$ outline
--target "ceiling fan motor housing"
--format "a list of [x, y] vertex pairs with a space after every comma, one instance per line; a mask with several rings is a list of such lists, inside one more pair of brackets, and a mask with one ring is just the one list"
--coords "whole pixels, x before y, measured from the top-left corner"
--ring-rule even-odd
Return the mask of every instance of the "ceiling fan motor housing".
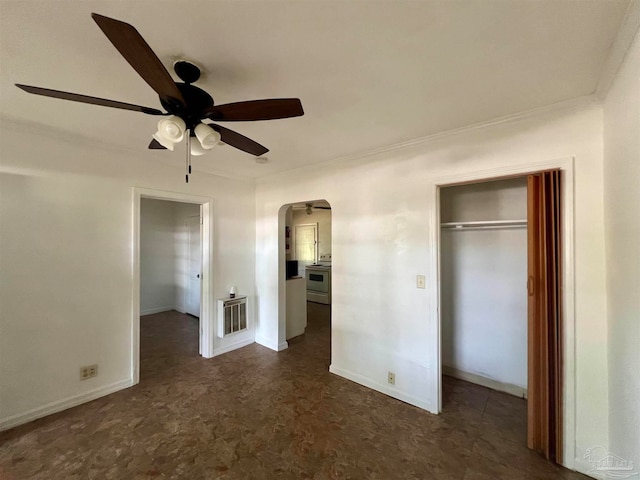
[[184, 82], [188, 84], [194, 83], [200, 78], [201, 74], [201, 70], [195, 63], [185, 60], [177, 60], [173, 65], [174, 70], [178, 77]]
[[181, 117], [185, 122], [188, 129], [193, 130], [200, 122], [206, 109], [214, 105], [214, 100], [208, 93], [192, 84], [200, 78], [201, 74], [201, 70], [195, 63], [185, 60], [178, 60], [172, 65], [176, 74], [184, 83], [175, 83], [184, 99], [185, 105], [173, 98], [160, 96], [160, 101], [163, 107], [171, 114]]
[[207, 92], [193, 85], [186, 83], [178, 83], [176, 84], [186, 102], [184, 107], [177, 102], [169, 98], [164, 98], [160, 97], [160, 101], [162, 105], [169, 113], [180, 117], [185, 121], [187, 128], [192, 129], [199, 123], [203, 117], [203, 112], [208, 108], [214, 105], [214, 100]]

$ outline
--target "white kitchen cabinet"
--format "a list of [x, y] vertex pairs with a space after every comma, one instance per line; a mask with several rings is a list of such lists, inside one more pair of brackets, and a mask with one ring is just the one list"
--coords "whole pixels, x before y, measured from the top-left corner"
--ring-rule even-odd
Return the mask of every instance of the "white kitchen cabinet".
[[304, 334], [307, 324], [306, 282], [304, 278], [299, 277], [286, 280], [286, 340]]

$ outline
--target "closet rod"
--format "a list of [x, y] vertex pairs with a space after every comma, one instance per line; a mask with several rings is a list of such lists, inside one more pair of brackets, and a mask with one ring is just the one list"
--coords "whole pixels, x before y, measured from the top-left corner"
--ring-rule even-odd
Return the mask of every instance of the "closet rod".
[[474, 230], [489, 229], [526, 228], [527, 224], [527, 219], [523, 220], [510, 220], [488, 221], [453, 222], [442, 223], [440, 228], [451, 230]]

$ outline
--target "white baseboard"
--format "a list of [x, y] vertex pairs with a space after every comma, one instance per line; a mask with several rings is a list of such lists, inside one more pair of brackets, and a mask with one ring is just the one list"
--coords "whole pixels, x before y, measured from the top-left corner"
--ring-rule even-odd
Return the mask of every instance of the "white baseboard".
[[479, 375], [459, 370], [453, 367], [443, 366], [442, 367], [442, 373], [445, 375], [460, 379], [465, 381], [510, 394], [519, 398], [527, 398], [527, 389], [516, 385], [505, 383]]
[[332, 373], [387, 395], [402, 401], [433, 413], [437, 413], [435, 406], [431, 404], [423, 399], [409, 395], [389, 386], [377, 382], [365, 376], [337, 367], [330, 365], [329, 370]]
[[265, 347], [275, 351], [281, 351], [289, 347], [286, 341], [282, 343], [278, 344], [266, 338], [256, 334], [255, 337], [255, 342]]
[[226, 346], [218, 349], [214, 349], [212, 357], [214, 357], [243, 347], [251, 344], [255, 343], [253, 338], [248, 338], [243, 340], [242, 340]]
[[0, 419], [0, 431], [6, 430], [51, 414], [59, 412], [96, 399], [126, 388], [133, 386], [135, 384], [131, 379], [127, 379], [89, 391], [85, 393], [67, 398], [59, 401], [52, 402], [43, 406], [32, 409], [26, 412]]
[[276, 348], [272, 348], [271, 343], [269, 340], [257, 334], [255, 336], [255, 342], [267, 348], [274, 350], [278, 351], [277, 350]]
[[140, 315], [143, 316], [153, 314], [160, 313], [168, 311], [176, 310], [178, 309], [174, 306], [165, 306], [163, 307], [159, 307], [150, 309], [142, 310], [141, 309]]

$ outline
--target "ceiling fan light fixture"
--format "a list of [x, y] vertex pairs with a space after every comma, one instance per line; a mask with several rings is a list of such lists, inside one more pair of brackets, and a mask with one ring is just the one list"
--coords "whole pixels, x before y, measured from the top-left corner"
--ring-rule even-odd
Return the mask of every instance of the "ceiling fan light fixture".
[[172, 152], [174, 149], [174, 142], [168, 140], [162, 135], [160, 131], [155, 132], [152, 137], [161, 145]]
[[167, 140], [173, 143], [179, 142], [184, 138], [184, 134], [186, 129], [186, 125], [183, 119], [175, 115], [172, 115], [164, 119], [163, 119], [158, 122], [158, 134]]
[[199, 141], [191, 141], [190, 144], [190, 152], [192, 156], [199, 156], [203, 155], [209, 151], [205, 149], [204, 149]]
[[207, 150], [211, 149], [220, 143], [221, 139], [221, 135], [215, 130], [206, 124], [200, 123], [195, 127], [194, 132], [203, 149]]
[[[165, 111], [143, 106], [97, 97], [21, 84], [14, 84], [26, 93], [82, 103], [143, 113], [147, 115], [162, 116], [168, 115], [158, 122], [158, 130], [147, 148], [155, 150], [174, 150], [176, 144], [182, 141], [186, 135], [186, 178], [187, 184], [191, 173], [191, 155], [200, 155], [218, 145], [227, 145], [255, 156], [265, 155], [269, 149], [231, 129], [215, 124], [199, 124], [205, 120], [241, 122], [289, 118], [305, 115], [299, 98], [275, 98], [235, 102], [223, 105], [214, 105], [213, 98], [206, 91], [192, 84], [201, 77], [202, 69], [192, 62], [180, 59], [174, 63], [174, 71], [184, 83], [176, 83], [158, 57], [132, 24], [92, 12], [91, 17], [107, 38], [131, 66], [156, 93]], [[192, 141], [191, 136], [196, 136], [198, 141]]]

